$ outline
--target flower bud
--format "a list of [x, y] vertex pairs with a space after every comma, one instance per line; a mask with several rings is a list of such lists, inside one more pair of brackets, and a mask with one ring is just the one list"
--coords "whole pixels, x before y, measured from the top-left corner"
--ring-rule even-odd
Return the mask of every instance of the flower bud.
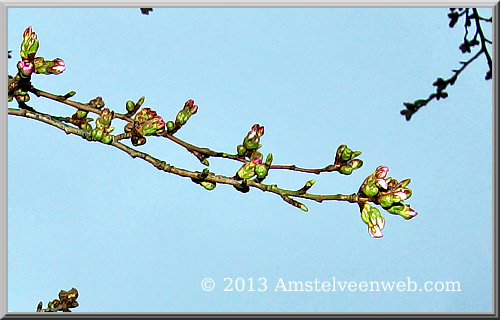
[[343, 153], [342, 151], [341, 157], [345, 162], [351, 159], [352, 154], [352, 150], [346, 147], [345, 149], [344, 147]]
[[363, 193], [368, 197], [370, 198], [374, 196], [378, 193], [378, 187], [372, 184], [365, 184], [362, 189]]
[[239, 156], [243, 156], [246, 153], [247, 149], [242, 145], [238, 145], [237, 148], [237, 152]]
[[350, 175], [352, 173], [353, 169], [353, 168], [348, 165], [343, 165], [339, 168], [339, 172], [342, 174], [346, 175]]
[[380, 166], [376, 168], [375, 172], [375, 176], [380, 179], [382, 179], [386, 177], [388, 171], [389, 171], [388, 167], [384, 166]]
[[350, 163], [348, 163], [350, 167], [354, 170], [359, 168], [363, 165], [363, 161], [359, 159], [354, 159], [350, 161], [348, 162]]
[[254, 163], [250, 161], [242, 165], [242, 167], [238, 170], [237, 175], [242, 179], [248, 179], [252, 178], [255, 174], [255, 163]]
[[136, 104], [131, 100], [128, 100], [126, 103], [126, 110], [129, 112], [133, 112], [135, 109]]
[[388, 184], [386, 180], [382, 179], [377, 179], [376, 183], [377, 185], [378, 186], [383, 189], [387, 189], [388, 188]]
[[365, 202], [361, 210], [361, 217], [364, 222], [368, 225], [368, 231], [371, 236], [375, 238], [379, 238], [383, 236], [381, 231], [385, 225], [385, 219], [381, 216], [380, 211], [376, 208]]
[[261, 164], [257, 164], [255, 167], [255, 172], [258, 178], [261, 179], [265, 178], [267, 175], [268, 171], [265, 165]]
[[29, 61], [25, 60], [21, 61], [19, 61], [17, 65], [18, 70], [20, 71], [21, 77], [25, 78], [30, 76], [33, 73], [34, 69], [34, 64]]
[[52, 66], [50, 66], [49, 65], [48, 70], [50, 70], [50, 73], [55, 74], [59, 74], [65, 71], [65, 64], [63, 60], [59, 58], [57, 58], [53, 60]]
[[20, 53], [21, 58], [25, 60], [33, 60], [34, 57], [38, 49], [39, 45], [39, 44], [36, 33], [32, 30], [31, 26], [30, 26], [24, 31], [23, 36], [23, 40], [21, 44]]
[[385, 209], [391, 207], [391, 206], [393, 202], [393, 197], [389, 194], [387, 195], [385, 195], [378, 198], [378, 200], [381, 206]]

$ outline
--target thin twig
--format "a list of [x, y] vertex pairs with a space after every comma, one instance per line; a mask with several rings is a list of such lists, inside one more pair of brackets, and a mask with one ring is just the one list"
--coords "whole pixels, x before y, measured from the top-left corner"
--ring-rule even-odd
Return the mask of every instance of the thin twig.
[[[297, 190], [289, 190], [280, 188], [275, 185], [262, 184], [254, 179], [245, 181], [247, 186], [259, 189], [266, 192], [270, 192], [279, 195], [288, 203], [297, 206], [290, 197], [294, 197], [312, 200], [317, 202], [330, 201], [346, 201], [352, 203], [362, 203], [370, 200], [362, 197], [355, 193], [348, 195], [341, 194], [327, 195], [321, 195], [308, 193], [304, 193], [301, 189]], [[200, 172], [196, 172], [176, 167], [171, 165], [166, 162], [141, 151], [137, 150], [117, 141], [113, 141], [110, 145], [128, 154], [133, 158], [139, 158], [151, 164], [156, 168], [165, 172], [174, 174], [178, 176], [196, 179], [200, 178]], [[91, 140], [91, 134], [84, 130], [70, 126], [62, 122], [55, 119], [49, 115], [23, 109], [18, 109], [8, 108], [8, 114], [40, 121], [55, 127], [63, 131], [67, 134], [73, 134], [81, 137], [87, 140]], [[241, 186], [241, 180], [236, 179], [221, 175], [207, 175], [203, 180], [215, 183], [237, 186]]]

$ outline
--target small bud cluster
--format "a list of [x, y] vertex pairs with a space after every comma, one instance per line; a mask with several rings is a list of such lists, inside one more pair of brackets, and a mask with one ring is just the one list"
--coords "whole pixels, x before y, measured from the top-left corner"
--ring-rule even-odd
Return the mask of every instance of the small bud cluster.
[[337, 150], [334, 164], [339, 166], [338, 172], [345, 175], [351, 175], [352, 171], [359, 168], [363, 165], [363, 161], [359, 159], [354, 159], [362, 153], [361, 151], [354, 151], [349, 148], [344, 144], [339, 146]]
[[[406, 219], [410, 219], [416, 216], [418, 213], [407, 204], [403, 204], [403, 201], [411, 197], [412, 191], [407, 187], [411, 180], [410, 179], [406, 179], [399, 182], [391, 177], [386, 177], [389, 170], [387, 166], [378, 166], [376, 170], [365, 179], [358, 192], [358, 195], [369, 198], [373, 202], [379, 205], [391, 214], [399, 215]], [[370, 234], [375, 237], [381, 237], [382, 235], [374, 228]], [[365, 207], [361, 208], [361, 213], [363, 215], [363, 211], [367, 204], [365, 202]], [[379, 227], [379, 231], [383, 229], [383, 224]], [[364, 217], [362, 216], [363, 221], [367, 222]], [[378, 217], [375, 213], [372, 214]]]
[[89, 123], [94, 120], [90, 118], [87, 118], [88, 113], [89, 112], [84, 110], [78, 109], [72, 116], [70, 122], [74, 124], [79, 127], [79, 128], [89, 132], [92, 131], [92, 127]]
[[101, 99], [103, 98], [99, 96], [89, 101], [88, 105], [94, 108], [99, 109], [103, 108], [105, 104], [103, 100]]
[[375, 238], [379, 238], [383, 236], [381, 232], [385, 225], [385, 220], [380, 213], [380, 211], [376, 207], [372, 207], [369, 203], [364, 203], [361, 207], [361, 217], [364, 222], [368, 225], [368, 231], [371, 236]]
[[42, 302], [40, 301], [37, 307], [36, 312], [56, 312], [60, 311], [65, 312], [71, 312], [71, 308], [79, 307], [79, 303], [75, 300], [78, 298], [78, 293], [77, 289], [73, 288], [69, 291], [61, 290], [59, 293], [59, 299], [55, 299], [48, 303], [48, 307], [46, 309], [42, 309]]
[[197, 112], [198, 108], [198, 106], [194, 104], [194, 100], [190, 99], [189, 100], [185, 102], [183, 109], [179, 111], [176, 117], [175, 122], [171, 121], [166, 122], [167, 130], [170, 133], [174, 133], [179, 130], [182, 126], [186, 124], [190, 117]]
[[113, 141], [113, 137], [110, 133], [116, 128], [110, 127], [112, 119], [114, 118], [114, 111], [110, 111], [108, 108], [104, 108], [99, 116], [96, 120], [96, 126], [91, 132], [92, 139], [96, 141], [100, 141], [106, 144], [110, 144]]
[[255, 124], [245, 137], [242, 144], [237, 146], [238, 156], [248, 159], [247, 160], [238, 171], [235, 178], [246, 180], [256, 176], [259, 182], [263, 181], [267, 175], [273, 160], [273, 156], [270, 152], [266, 158], [266, 162], [263, 162], [263, 155], [257, 150], [262, 146], [260, 143], [260, 138], [264, 133], [264, 127], [257, 124]]
[[157, 134], [162, 134], [165, 130], [165, 123], [162, 117], [158, 115], [155, 111], [148, 108], [143, 108], [135, 115], [133, 123], [129, 123], [124, 127], [124, 131], [132, 134], [131, 141], [134, 146], [142, 145], [146, 143], [146, 136]]
[[14, 97], [20, 103], [29, 101], [30, 98], [27, 92], [31, 86], [29, 82], [33, 73], [54, 74], [61, 74], [65, 69], [65, 64], [63, 60], [59, 58], [45, 61], [43, 57], [35, 57], [39, 47], [39, 42], [36, 34], [32, 29], [30, 25], [23, 33], [23, 38], [20, 49], [20, 55], [21, 59], [17, 64], [18, 72], [15, 79], [16, 84], [11, 87], [9, 85], [8, 99], [9, 103]]
[[126, 103], [127, 116], [131, 116], [135, 114], [137, 112], [144, 102], [145, 98], [143, 95], [137, 102], [138, 103], [134, 103], [132, 100], [128, 100]]

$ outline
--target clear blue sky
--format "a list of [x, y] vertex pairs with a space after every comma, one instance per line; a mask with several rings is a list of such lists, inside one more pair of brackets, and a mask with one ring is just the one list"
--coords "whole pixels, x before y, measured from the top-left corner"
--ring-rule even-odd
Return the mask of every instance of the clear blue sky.
[[[39, 122], [8, 116], [8, 310], [23, 312], [34, 311], [40, 299], [46, 305], [63, 289], [77, 288], [80, 292], [78, 312], [426, 312], [492, 312], [492, 84], [483, 80], [488, 67], [483, 56], [473, 63], [449, 90], [449, 99], [431, 103], [407, 122], [399, 113], [403, 102], [425, 97], [433, 91], [432, 83], [438, 76], [449, 77], [463, 55], [458, 50], [464, 27], [448, 28], [447, 9], [357, 9], [335, 8], [309, 9], [156, 9], [147, 17], [137, 9], [37, 9], [8, 9], [9, 49], [14, 50], [8, 72], [15, 73], [22, 33], [30, 24], [40, 39], [39, 55], [49, 59], [61, 57], [68, 69], [59, 76], [34, 75], [34, 86], [59, 95], [75, 89], [74, 100], [85, 102], [102, 95], [107, 107], [124, 113], [125, 101], [146, 95], [145, 104], [167, 119], [173, 119], [186, 100], [194, 99], [200, 110], [176, 136], [197, 145], [232, 153], [255, 122], [265, 126], [262, 153], [272, 152], [276, 163], [315, 168], [330, 164], [340, 143], [361, 151], [364, 166], [349, 176], [326, 172], [318, 176], [286, 171], [272, 171], [265, 182], [296, 190], [310, 179], [318, 180], [310, 192], [328, 194], [356, 192], [363, 179], [379, 165], [387, 165], [395, 179], [411, 178], [412, 198], [408, 201], [420, 214], [410, 221], [381, 211], [386, 219], [383, 239], [371, 239], [356, 204], [330, 202], [318, 203], [306, 202], [308, 214], [287, 204], [278, 197], [255, 189], [245, 195], [224, 184], [209, 192], [185, 178], [167, 174], [112, 147], [86, 141]], [[280, 278], [286, 281], [330, 281], [333, 276], [339, 281], [416, 281], [421, 288], [425, 281], [460, 281], [461, 292], [340, 292], [293, 292], [273, 291]], [[196, 158], [168, 140], [153, 137], [139, 149], [179, 167], [200, 171], [203, 167]], [[226, 277], [250, 279], [267, 278], [267, 292], [224, 292]], [[39, 111], [70, 116], [75, 109], [34, 96], [29, 104]], [[239, 167], [239, 163], [211, 158], [211, 171], [231, 177]], [[202, 291], [201, 280], [208, 277], [215, 281], [214, 291]], [[123, 123], [115, 119], [118, 133]], [[491, 9], [480, 10], [489, 17]]]

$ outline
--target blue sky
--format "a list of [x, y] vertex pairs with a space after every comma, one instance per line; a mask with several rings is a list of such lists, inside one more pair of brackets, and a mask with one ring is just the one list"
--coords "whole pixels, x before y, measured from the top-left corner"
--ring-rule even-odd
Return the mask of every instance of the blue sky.
[[[311, 178], [317, 181], [310, 192], [328, 194], [356, 192], [364, 178], [380, 165], [389, 166], [389, 175], [399, 180], [410, 177], [413, 196], [408, 201], [420, 214], [410, 221], [381, 211], [386, 220], [383, 239], [371, 239], [355, 204], [337, 202], [307, 203], [308, 214], [289, 205], [276, 196], [255, 189], [245, 195], [224, 184], [209, 192], [185, 178], [163, 173], [146, 163], [106, 145], [91, 143], [36, 121], [8, 116], [8, 310], [16, 312], [34, 311], [39, 300], [46, 306], [62, 290], [79, 289], [77, 312], [492, 312], [492, 84], [483, 80], [488, 67], [483, 56], [470, 66], [449, 90], [450, 98], [429, 104], [407, 123], [399, 113], [403, 102], [425, 97], [433, 91], [432, 82], [439, 76], [447, 78], [463, 56], [458, 48], [463, 37], [463, 27], [448, 28], [447, 8], [421, 9], [275, 8], [269, 9], [157, 8], [147, 17], [134, 8], [88, 9], [17, 8], [8, 10], [8, 49], [14, 50], [8, 72], [15, 73], [22, 33], [30, 24], [40, 40], [39, 57], [65, 59], [67, 70], [59, 76], [34, 75], [33, 82], [36, 88], [57, 94], [76, 90], [74, 100], [85, 102], [102, 95], [107, 107], [124, 113], [126, 101], [145, 96], [145, 104], [166, 119], [173, 119], [186, 100], [193, 99], [200, 109], [176, 135], [193, 144], [233, 154], [254, 122], [265, 126], [261, 152], [274, 154], [274, 163], [316, 168], [331, 164], [340, 143], [362, 152], [363, 167], [348, 176], [325, 172], [319, 176], [287, 171], [271, 171], [265, 182], [296, 190]], [[426, 281], [460, 281], [461, 292], [293, 292], [273, 291], [280, 278], [286, 281], [331, 281], [333, 276], [338, 281], [416, 281], [421, 288]], [[152, 138], [140, 149], [175, 166], [195, 171], [204, 168], [195, 157], [166, 139]], [[250, 279], [267, 278], [267, 292], [224, 292], [228, 278], [245, 278], [247, 290]], [[29, 104], [41, 112], [70, 116], [74, 108], [33, 96]], [[233, 176], [240, 163], [210, 158], [210, 168], [214, 173]], [[207, 293], [200, 288], [203, 278], [213, 278], [216, 289]], [[115, 120], [116, 131], [121, 132], [121, 121]], [[485, 16], [491, 16], [491, 9], [481, 9]]]

